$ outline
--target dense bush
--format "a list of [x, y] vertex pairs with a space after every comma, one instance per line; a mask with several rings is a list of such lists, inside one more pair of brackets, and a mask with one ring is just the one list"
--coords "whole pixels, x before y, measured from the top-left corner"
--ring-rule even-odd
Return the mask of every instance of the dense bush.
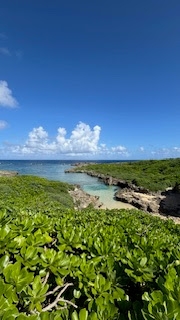
[[[87, 209], [79, 212], [69, 208], [65, 209], [58, 201], [53, 202], [51, 195], [53, 182], [49, 182], [44, 180], [26, 177], [18, 177], [12, 179], [10, 184], [1, 181], [1, 188], [7, 192], [7, 202], [1, 198], [0, 223], [0, 319], [5, 320], [43, 319], [76, 320], [121, 320], [161, 319], [176, 320], [180, 319], [180, 307], [179, 303], [180, 293], [180, 248], [179, 244], [180, 228], [171, 221], [164, 221], [139, 211], [111, 210], [99, 210]], [[40, 197], [41, 203], [37, 203], [37, 193]], [[28, 193], [30, 183], [32, 187], [31, 194]], [[62, 188], [65, 198], [67, 192]]]
[[55, 203], [63, 208], [73, 208], [73, 201], [68, 192], [68, 190], [72, 189], [72, 186], [66, 183], [55, 181], [51, 181], [46, 179], [33, 176], [25, 176], [21, 176], [9, 177], [0, 177], [0, 207], [3, 206], [9, 207], [13, 206], [13, 209], [21, 208], [21, 209], [25, 208], [27, 210], [28, 208], [33, 209], [38, 209], [42, 208], [44, 210], [46, 207], [46, 203], [50, 204], [55, 205]]

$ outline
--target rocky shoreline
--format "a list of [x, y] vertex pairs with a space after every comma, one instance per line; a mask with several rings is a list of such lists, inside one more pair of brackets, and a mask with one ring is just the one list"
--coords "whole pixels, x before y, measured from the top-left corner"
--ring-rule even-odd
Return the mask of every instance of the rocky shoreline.
[[139, 187], [129, 182], [106, 175], [93, 172], [94, 171], [89, 171], [85, 169], [77, 169], [78, 165], [79, 166], [83, 164], [77, 164], [76, 167], [70, 169], [66, 171], [66, 173], [71, 172], [85, 173], [91, 176], [99, 179], [107, 185], [113, 185], [119, 187], [119, 189], [114, 195], [116, 200], [133, 205], [136, 208], [143, 211], [164, 217], [171, 217], [175, 220], [180, 222], [180, 192], [179, 188], [169, 188], [163, 191], [152, 192], [142, 187]]
[[74, 190], [70, 190], [69, 192], [71, 196], [73, 199], [74, 205], [74, 209], [77, 210], [81, 210], [86, 208], [89, 206], [91, 206], [96, 209], [102, 208], [101, 207], [103, 204], [99, 201], [99, 197], [97, 196], [93, 196], [85, 192], [77, 185], [78, 186], [75, 186]]
[[[79, 185], [75, 185], [74, 189], [69, 191], [70, 194], [73, 199], [74, 205], [74, 209], [77, 210], [81, 210], [91, 205], [93, 208], [98, 209], [102, 206], [102, 204], [99, 200], [99, 197], [90, 195], [82, 190]], [[14, 171], [0, 170], [0, 177], [13, 177], [18, 175], [18, 171]]]
[[9, 177], [10, 177], [18, 175], [18, 172], [14, 171], [12, 171], [0, 170], [0, 177], [6, 177], [4, 176]]
[[[82, 164], [77, 164], [76, 167], [66, 170], [66, 173], [71, 172], [85, 173], [93, 177], [97, 177], [104, 183], [107, 185], [113, 185], [119, 187], [114, 196], [117, 201], [120, 201], [131, 205], [135, 208], [159, 217], [165, 219], [170, 218], [176, 223], [180, 223], [180, 186], [176, 186], [175, 188], [169, 188], [164, 191], [155, 192], [151, 192], [145, 188], [139, 187], [133, 184], [126, 181], [111, 177], [111, 176], [96, 173], [84, 169], [82, 170], [77, 170], [77, 167]], [[72, 197], [74, 202], [74, 206], [75, 210], [81, 210], [90, 206], [96, 209], [100, 209], [103, 207], [103, 203], [100, 202], [98, 196], [93, 196], [83, 191], [77, 184], [72, 191], [71, 189], [69, 192]], [[14, 171], [5, 171], [0, 170], [0, 177], [12, 177], [18, 175], [18, 172]]]

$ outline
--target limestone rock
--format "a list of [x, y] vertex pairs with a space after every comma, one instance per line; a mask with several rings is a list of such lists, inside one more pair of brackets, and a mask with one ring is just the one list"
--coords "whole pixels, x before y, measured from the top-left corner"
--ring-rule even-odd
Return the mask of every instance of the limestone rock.
[[153, 213], [159, 212], [159, 207], [161, 199], [162, 201], [163, 196], [156, 194], [151, 193], [149, 194], [145, 194], [128, 188], [124, 188], [116, 192], [115, 196], [117, 200], [128, 203], [141, 210], [148, 212], [155, 212]]
[[73, 199], [74, 203], [74, 208], [77, 210], [81, 210], [88, 207], [90, 204], [93, 208], [97, 209], [101, 207], [102, 205], [103, 204], [99, 201], [99, 197], [98, 196], [94, 196], [90, 195], [82, 190], [79, 186], [77, 186], [73, 189], [75, 190], [70, 190], [69, 192]]
[[14, 171], [12, 171], [0, 170], [0, 177], [7, 176], [9, 177], [18, 175], [18, 172]]
[[[137, 186], [135, 184], [119, 179], [106, 175], [84, 169], [75, 172], [85, 173], [91, 176], [96, 177], [100, 180], [107, 185], [113, 185], [121, 188], [115, 194], [115, 198], [120, 201], [133, 205], [134, 207], [143, 211], [152, 213], [153, 214], [157, 214], [169, 216], [179, 217], [174, 219], [180, 219], [180, 188], [180, 184], [177, 183], [173, 189], [169, 188], [162, 192], [151, 192], [147, 189], [143, 187]], [[73, 168], [72, 170], [66, 172], [74, 172]]]

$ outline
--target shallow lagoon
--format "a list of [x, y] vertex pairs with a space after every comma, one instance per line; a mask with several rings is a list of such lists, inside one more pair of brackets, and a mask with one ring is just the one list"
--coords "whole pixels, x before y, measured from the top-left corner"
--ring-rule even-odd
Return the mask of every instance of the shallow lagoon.
[[78, 184], [86, 192], [92, 195], [99, 196], [99, 200], [104, 204], [101, 208], [133, 208], [132, 206], [119, 201], [114, 200], [114, 194], [118, 187], [111, 186], [107, 186], [101, 182], [98, 178], [92, 177], [86, 174], [82, 173], [65, 173], [65, 170], [69, 169], [75, 161], [50, 160], [0, 160], [0, 170], [5, 170], [16, 171], [20, 174], [40, 176], [52, 180], [56, 180], [66, 182], [70, 184]]

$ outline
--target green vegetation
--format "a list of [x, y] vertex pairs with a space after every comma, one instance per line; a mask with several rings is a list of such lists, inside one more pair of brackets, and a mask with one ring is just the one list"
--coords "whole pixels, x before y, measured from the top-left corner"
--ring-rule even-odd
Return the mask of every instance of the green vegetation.
[[70, 186], [56, 182], [38, 178], [18, 176], [11, 178], [0, 178], [0, 319], [5, 320], [110, 320], [180, 320], [180, 245], [179, 241], [180, 233], [180, 226], [175, 224], [171, 221], [164, 221], [139, 211], [111, 210], [98, 210], [88, 209], [81, 211], [75, 211], [71, 209], [72, 203], [67, 192]]
[[168, 187], [173, 187], [176, 183], [180, 183], [180, 158], [175, 159], [153, 160], [130, 162], [115, 163], [107, 164], [109, 163], [87, 165], [80, 167], [75, 168], [75, 170], [84, 169], [87, 171], [90, 171], [107, 175], [130, 182], [148, 189], [152, 191], [164, 190]]
[[68, 190], [72, 189], [72, 186], [68, 184], [56, 181], [49, 181], [45, 179], [37, 177], [31, 176], [16, 176], [14, 177], [0, 177], [0, 206], [12, 207], [18, 209], [18, 208], [23, 209], [29, 210], [36, 209], [42, 209], [46, 208], [46, 204], [54, 206], [57, 205], [63, 208], [73, 208], [73, 202], [68, 192]]

